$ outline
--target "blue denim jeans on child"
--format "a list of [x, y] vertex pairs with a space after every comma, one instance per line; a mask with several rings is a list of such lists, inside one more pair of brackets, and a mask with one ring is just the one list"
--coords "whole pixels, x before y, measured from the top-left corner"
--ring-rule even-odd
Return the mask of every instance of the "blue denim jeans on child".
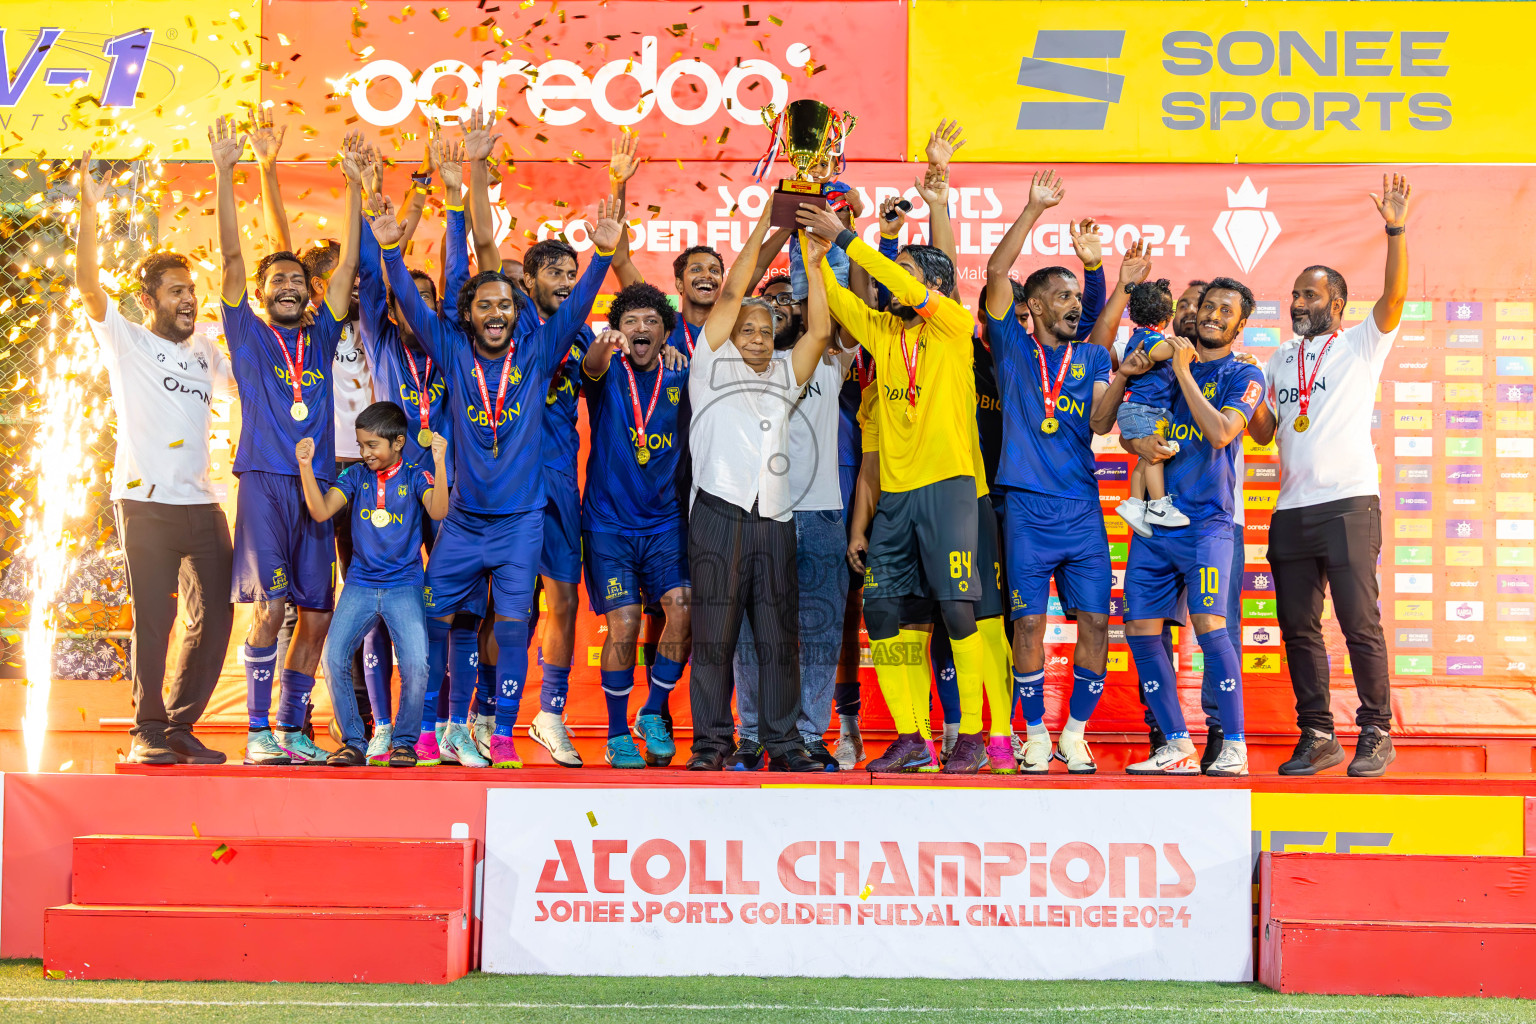
[[[798, 236], [789, 242], [790, 256], [790, 279], [793, 299], [803, 302], [808, 296], [808, 282], [805, 271]], [[828, 253], [826, 258], [839, 284], [844, 288], [848, 288], [850, 261], [848, 255], [844, 250], [834, 246]]]
[[367, 744], [351, 678], [353, 653], [373, 627], [382, 620], [393, 642], [395, 659], [401, 677], [401, 692], [392, 732], [404, 744], [412, 744], [419, 733], [427, 678], [427, 635], [423, 590], [420, 585], [385, 588], [371, 588], [355, 584], [343, 587], [329, 628], [324, 655], [327, 682], [337, 723], [346, 744], [360, 748]]

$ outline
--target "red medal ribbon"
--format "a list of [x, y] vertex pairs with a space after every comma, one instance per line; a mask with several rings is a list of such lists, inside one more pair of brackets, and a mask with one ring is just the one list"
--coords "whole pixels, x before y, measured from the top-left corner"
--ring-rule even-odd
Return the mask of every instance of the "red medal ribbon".
[[411, 372], [413, 383], [417, 389], [420, 414], [421, 426], [423, 430], [430, 430], [430, 396], [426, 385], [429, 381], [433, 365], [430, 357], [425, 357], [425, 369], [423, 373], [418, 373], [417, 365], [408, 346], [402, 346]]
[[490, 419], [490, 426], [493, 443], [493, 458], [499, 447], [497, 434], [510, 374], [510, 361], [515, 351], [515, 341], [509, 348], [503, 359], [501, 376], [498, 387], [494, 413], [492, 413], [486, 379], [477, 357], [473, 369], [473, 373], [477, 382], [483, 405]]
[[907, 394], [910, 413], [915, 418], [917, 400], [915, 392], [917, 384], [917, 372], [921, 349], [921, 342], [910, 354], [907, 345], [906, 332], [903, 328], [901, 335], [900, 343], [902, 356], [907, 373], [908, 385]]
[[860, 344], [855, 350], [854, 362], [856, 366], [859, 385], [861, 391], [868, 385], [873, 376], [873, 367]]
[[1336, 330], [1325, 342], [1316, 359], [1309, 379], [1305, 374], [1305, 338], [1301, 341], [1298, 353], [1298, 395], [1299, 417], [1308, 415], [1311, 392], [1316, 381], [1318, 372], [1330, 345], [1339, 332]]
[[1037, 339], [1036, 344], [1036, 354], [1040, 369], [1042, 393], [1045, 403], [1045, 418], [1056, 418], [1057, 404], [1062, 388], [1067, 367], [1071, 363], [1074, 347], [1073, 342], [1067, 342], [1064, 354], [1053, 385], [1049, 383], [1047, 365], [1043, 352], [1044, 347]]
[[385, 510], [385, 501], [386, 485], [401, 469], [404, 463], [398, 458], [392, 467], [386, 471], [376, 472], [376, 509]]
[[696, 344], [688, 323], [684, 320], [680, 320], [683, 332], [685, 336], [685, 342], [687, 349], [687, 355], [692, 359]]
[[646, 450], [648, 437], [647, 431], [648, 423], [657, 405], [662, 385], [663, 369], [659, 364], [656, 368], [656, 382], [646, 410], [643, 416], [641, 412], [636, 375], [627, 357], [620, 355], [619, 359], [628, 377], [629, 394], [637, 430], [636, 441], [637, 450]]
[[276, 328], [269, 324], [269, 328], [276, 338], [292, 383], [293, 399], [295, 403], [302, 403], [302, 381], [301, 374], [304, 362], [307, 334], [301, 329], [298, 333], [296, 349], [296, 356], [290, 356], [282, 335]]

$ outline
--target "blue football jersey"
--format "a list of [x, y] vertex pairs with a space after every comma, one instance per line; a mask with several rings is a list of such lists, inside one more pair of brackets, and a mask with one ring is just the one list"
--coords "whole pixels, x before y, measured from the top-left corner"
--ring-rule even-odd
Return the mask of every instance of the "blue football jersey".
[[[1206, 521], [1226, 528], [1231, 524], [1236, 478], [1235, 462], [1243, 446], [1241, 435], [1221, 449], [1211, 447], [1196, 424], [1181, 390], [1175, 392], [1170, 408], [1172, 419], [1167, 436], [1179, 443], [1179, 453], [1163, 464], [1165, 491], [1174, 497], [1179, 509], [1191, 520], [1191, 529]], [[1193, 363], [1190, 371], [1206, 400], [1218, 410], [1237, 409], [1247, 422], [1265, 395], [1263, 369], [1238, 361], [1229, 354], [1220, 360]]]
[[667, 370], [659, 360], [648, 372], [635, 371], [635, 391], [643, 414], [649, 410], [653, 394], [657, 400], [645, 427], [648, 461], [642, 466], [638, 460], [637, 430], [629, 378], [619, 356], [615, 356], [604, 374], [596, 379], [583, 373], [590, 428], [590, 446], [582, 508], [583, 531], [645, 535], [676, 528], [680, 516], [679, 495], [674, 479], [686, 436], [679, 428], [681, 408], [688, 389], [688, 370]]
[[1095, 474], [1090, 420], [1096, 383], [1109, 381], [1111, 374], [1109, 354], [1102, 346], [1078, 342], [1072, 346], [1072, 361], [1063, 375], [1061, 390], [1053, 414], [1059, 429], [1048, 435], [1040, 428], [1047, 415], [1037, 351], [1044, 353], [1047, 376], [1053, 385], [1067, 351], [1066, 343], [1053, 348], [1041, 345], [1019, 325], [1011, 303], [1001, 320], [986, 313], [1003, 414], [1002, 453], [995, 481], [999, 486], [1052, 496], [1098, 502], [1099, 487]]
[[373, 525], [371, 515], [378, 507], [378, 484], [380, 475], [359, 462], [348, 466], [335, 481], [334, 488], [346, 495], [348, 503], [337, 515], [352, 518], [353, 556], [345, 577], [347, 584], [378, 588], [409, 586], [419, 587], [423, 584], [421, 519], [426, 513], [421, 497], [434, 486], [431, 472], [412, 462], [402, 462], [398, 471], [384, 484], [384, 510], [389, 513], [389, 522], [383, 527]]
[[[1153, 364], [1153, 368], [1142, 375], [1130, 378], [1125, 391], [1125, 400], [1157, 408], [1168, 408], [1177, 389], [1171, 358]], [[1151, 350], [1166, 338], [1163, 333], [1150, 328], [1138, 327], [1132, 331], [1125, 348], [1125, 356], [1139, 350], [1146, 351], [1150, 357]]]
[[581, 362], [594, 337], [590, 326], [583, 324], [553, 375], [546, 399], [543, 452], [545, 470], [567, 476], [574, 484], [580, 440], [577, 430], [578, 404], [582, 383]]
[[[222, 325], [241, 402], [241, 431], [233, 468], [235, 475], [251, 470], [294, 476], [299, 475], [295, 450], [298, 441], [307, 436], [315, 441], [314, 467], [317, 480], [327, 483], [334, 476], [335, 450], [334, 409], [330, 373], [344, 324], [325, 302], [315, 312], [311, 328], [275, 328], [256, 314], [243, 294], [234, 305], [221, 300]], [[301, 329], [305, 337], [302, 365], [294, 364], [301, 377], [300, 392], [308, 412], [303, 420], [295, 420], [290, 413], [295, 401], [291, 377], [281, 348], [285, 345], [289, 360], [296, 357]]]

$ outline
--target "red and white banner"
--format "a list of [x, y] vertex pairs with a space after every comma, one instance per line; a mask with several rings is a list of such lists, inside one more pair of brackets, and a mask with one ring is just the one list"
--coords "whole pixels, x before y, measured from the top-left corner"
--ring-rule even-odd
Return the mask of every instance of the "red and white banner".
[[1250, 815], [1247, 791], [1095, 791], [820, 788], [562, 789], [492, 789], [487, 795], [482, 965], [486, 972], [553, 974], [1175, 979], [1236, 982], [1252, 980]]

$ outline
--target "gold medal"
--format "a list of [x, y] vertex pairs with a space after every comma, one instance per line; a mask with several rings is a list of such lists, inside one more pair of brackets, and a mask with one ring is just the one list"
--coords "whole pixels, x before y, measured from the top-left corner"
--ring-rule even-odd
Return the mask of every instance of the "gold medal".
[[418, 432], [417, 439], [419, 444], [425, 448], [430, 448], [433, 440], [433, 434], [431, 430], [427, 428], [423, 428]]
[[643, 447], [637, 449], [636, 457], [638, 463], [642, 466], [646, 465], [650, 458], [650, 453], [648, 449]]
[[558, 395], [558, 391], [552, 389], [547, 393], [546, 402], [546, 406], [552, 406], [557, 401]]
[[908, 404], [905, 410], [905, 418], [908, 423], [916, 424], [917, 419], [917, 414], [915, 405], [911, 404]]
[[383, 528], [389, 525], [391, 520], [390, 513], [385, 509], [379, 508], [372, 511], [369, 516], [370, 520], [375, 527]]
[[1296, 417], [1293, 423], [1294, 429], [1298, 432], [1304, 432], [1309, 429], [1310, 423], [1310, 419], [1308, 415], [1303, 414]]
[[1059, 422], [1057, 418], [1053, 416], [1049, 416], [1042, 420], [1040, 427], [1043, 433], [1050, 435], [1056, 433], [1059, 428]]
[[296, 401], [291, 405], [290, 412], [292, 418], [296, 421], [304, 421], [308, 415], [308, 406], [302, 401]]

